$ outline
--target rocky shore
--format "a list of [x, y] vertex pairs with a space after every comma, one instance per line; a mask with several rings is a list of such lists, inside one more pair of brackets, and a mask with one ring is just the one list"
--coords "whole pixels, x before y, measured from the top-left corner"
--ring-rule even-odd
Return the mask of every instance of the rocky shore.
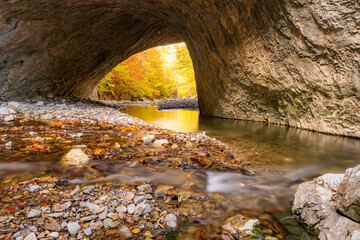
[[299, 215], [303, 222], [315, 230], [318, 234], [320, 240], [331, 240], [333, 239], [360, 240], [360, 165], [346, 170], [345, 174], [326, 174], [311, 181], [300, 184], [295, 196], [294, 204], [292, 209], [295, 214]]
[[[113, 108], [80, 102], [61, 101], [61, 102], [50, 101], [16, 102], [4, 102], [0, 107], [1, 128], [2, 182], [0, 192], [0, 239], [48, 239], [164, 239], [167, 235], [184, 239], [188, 236], [198, 236], [198, 239], [236, 239], [254, 237], [254, 228], [258, 229], [257, 236], [262, 236], [266, 239], [282, 239], [285, 233], [279, 229], [265, 229], [257, 219], [249, 219], [235, 212], [225, 216], [221, 206], [226, 202], [226, 197], [205, 192], [204, 185], [193, 182], [193, 178], [206, 178], [206, 174], [202, 176], [202, 170], [206, 169], [235, 171], [247, 175], [254, 174], [243, 168], [241, 159], [236, 159], [229, 148], [224, 144], [203, 134], [184, 134], [158, 128], [122, 113]], [[213, 226], [210, 232], [202, 224], [184, 231], [178, 231], [184, 226], [200, 223], [213, 214], [223, 217], [222, 224]], [[51, 160], [52, 168], [45, 168], [50, 165], [43, 163]], [[18, 161], [12, 162], [13, 157], [17, 156]], [[24, 171], [21, 175], [13, 171]]]

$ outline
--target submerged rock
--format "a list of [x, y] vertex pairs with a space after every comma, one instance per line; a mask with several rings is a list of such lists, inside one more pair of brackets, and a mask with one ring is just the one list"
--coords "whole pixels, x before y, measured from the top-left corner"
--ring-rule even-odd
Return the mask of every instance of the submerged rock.
[[252, 231], [255, 227], [257, 225], [260, 223], [258, 219], [250, 219], [245, 217], [240, 214], [238, 214], [234, 216], [229, 218], [225, 221], [225, 226], [224, 224], [223, 229], [228, 229], [232, 231], [231, 227], [236, 230], [240, 237], [252, 236], [253, 235]]
[[69, 165], [84, 165], [89, 162], [89, 157], [80, 149], [73, 149], [68, 153], [67, 153], [65, 157], [62, 160], [63, 163]]
[[[352, 219], [354, 216], [355, 220], [357, 215], [355, 210], [360, 203], [356, 201], [359, 199], [359, 186], [356, 182], [358, 176], [356, 176], [360, 167], [360, 165], [352, 169], [348, 169], [345, 174], [326, 174], [311, 181], [300, 184], [295, 195], [294, 203], [292, 209], [295, 214], [299, 215], [304, 222], [311, 227], [313, 227], [319, 234], [319, 239], [323, 240], [350, 239], [360, 239], [360, 224]], [[340, 215], [338, 211], [342, 211], [344, 215]], [[349, 206], [354, 205], [354, 207]]]

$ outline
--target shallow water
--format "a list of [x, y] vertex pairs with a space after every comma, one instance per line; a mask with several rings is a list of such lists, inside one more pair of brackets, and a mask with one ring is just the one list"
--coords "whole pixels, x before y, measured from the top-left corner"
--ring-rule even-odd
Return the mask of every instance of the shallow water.
[[156, 107], [150, 106], [130, 106], [122, 111], [152, 124], [176, 131], [189, 132], [204, 132], [209, 136], [214, 137], [228, 144], [234, 148], [238, 155], [246, 154], [251, 160], [249, 168], [262, 169], [265, 165], [267, 169], [275, 168], [274, 170], [288, 169], [293, 170], [314, 164], [321, 167], [315, 169], [314, 175], [320, 174], [328, 172], [339, 173], [344, 172], [345, 169], [360, 164], [360, 140], [351, 138], [330, 135], [276, 125], [269, 125], [264, 123], [236, 120], [204, 117], [200, 116], [197, 110], [165, 110], [158, 111]]
[[[360, 164], [360, 141], [355, 139], [340, 137], [261, 123], [201, 117], [198, 111], [190, 110], [173, 110], [159, 111], [153, 106], [129, 106], [124, 112], [158, 126], [176, 131], [191, 132], [203, 132], [228, 144], [234, 149], [236, 158], [242, 160], [243, 166], [256, 173], [254, 176], [243, 174], [239, 171], [213, 168], [207, 169], [184, 168], [180, 169], [169, 168], [173, 163], [160, 162], [156, 165], [145, 165], [141, 153], [151, 153], [146, 159], [157, 161], [157, 155], [150, 152], [160, 151], [150, 146], [136, 145], [135, 140], [127, 139], [128, 130], [120, 128], [111, 128], [103, 127], [87, 128], [72, 126], [63, 126], [41, 122], [30, 122], [20, 123], [19, 121], [1, 126], [1, 138], [2, 144], [13, 140], [14, 146], [10, 148], [2, 147], [0, 153], [0, 179], [2, 185], [10, 185], [36, 177], [45, 177], [50, 175], [69, 180], [73, 184], [91, 184], [99, 182], [110, 182], [126, 184], [151, 180], [159, 185], [173, 185], [181, 189], [187, 190], [207, 196], [217, 196], [220, 206], [215, 208], [215, 212], [194, 220], [196, 224], [186, 223], [175, 238], [186, 239], [199, 231], [212, 232], [222, 224], [227, 217], [240, 213], [250, 217], [262, 219], [263, 227], [271, 229], [289, 239], [295, 239], [306, 232], [297, 223], [290, 213], [290, 204], [299, 181], [312, 178], [327, 172], [343, 172], [347, 168]], [[86, 167], [80, 168], [65, 167], [58, 162], [74, 145], [86, 145], [84, 151], [90, 151], [92, 159]], [[111, 150], [116, 141], [129, 157], [122, 158], [123, 154], [116, 153]], [[29, 136], [29, 131], [34, 131], [44, 138], [45, 142], [35, 142], [33, 136]], [[70, 136], [80, 132], [85, 135], [81, 138], [75, 138]], [[195, 205], [191, 205], [183, 211], [190, 211]], [[95, 151], [105, 149], [98, 156]], [[128, 144], [134, 144], [129, 149]]]

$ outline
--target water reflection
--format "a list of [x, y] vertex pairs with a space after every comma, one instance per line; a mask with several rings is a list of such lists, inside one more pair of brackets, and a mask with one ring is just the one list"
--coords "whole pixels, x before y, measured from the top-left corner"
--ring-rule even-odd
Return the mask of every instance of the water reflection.
[[176, 131], [189, 132], [204, 131], [208, 135], [219, 139], [227, 143], [239, 152], [244, 152], [251, 156], [253, 167], [261, 168], [264, 164], [268, 167], [272, 165], [277, 168], [284, 166], [296, 168], [306, 165], [319, 163], [326, 164], [326, 167], [319, 170], [318, 174], [329, 172], [342, 172], [347, 168], [360, 164], [360, 140], [324, 134], [276, 125], [269, 125], [262, 123], [237, 120], [214, 118], [199, 116], [199, 112], [194, 110], [176, 110], [158, 111], [156, 107], [148, 106], [129, 106], [124, 112], [153, 124]]
[[147, 122], [158, 126], [176, 131], [189, 132], [193, 132], [198, 131], [199, 125], [199, 111], [195, 110], [186, 110], [182, 109], [170, 110], [164, 110], [158, 111], [156, 107], [152, 106], [130, 105], [127, 109], [122, 112], [127, 113], [132, 116], [142, 119]]

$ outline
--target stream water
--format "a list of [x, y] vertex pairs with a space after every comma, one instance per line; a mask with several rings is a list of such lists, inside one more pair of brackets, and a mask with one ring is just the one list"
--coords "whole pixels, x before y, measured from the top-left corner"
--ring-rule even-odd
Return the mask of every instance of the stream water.
[[[305, 179], [311, 179], [326, 172], [341, 173], [347, 168], [360, 164], [360, 140], [323, 134], [291, 128], [261, 123], [201, 117], [196, 110], [174, 110], [158, 111], [156, 107], [135, 105], [128, 107], [122, 111], [152, 124], [175, 131], [186, 132], [200, 132], [218, 139], [227, 144], [234, 150], [235, 158], [242, 160], [242, 165], [255, 175], [246, 175], [239, 171], [219, 169], [193, 169], [189, 168], [179, 169], [169, 168], [156, 152], [161, 150], [135, 142], [125, 137], [130, 129], [115, 128], [110, 126], [87, 127], [68, 125], [38, 121], [1, 123], [1, 140], [4, 144], [11, 140], [13, 144], [11, 148], [2, 146], [0, 153], [0, 181], [2, 186], [7, 186], [36, 177], [54, 176], [69, 179], [72, 184], [103, 182], [128, 183], [147, 181], [153, 181], [158, 184], [175, 185], [180, 189], [193, 191], [197, 193], [212, 196], [218, 200], [220, 205], [213, 209], [209, 207], [210, 212], [200, 219], [194, 218], [192, 223], [185, 223], [174, 238], [181, 239], [195, 239], [191, 236], [201, 229], [211, 233], [220, 227], [226, 218], [237, 213], [253, 218], [260, 219], [263, 228], [272, 230], [281, 239], [315, 239], [296, 220], [290, 213], [291, 203], [298, 183]], [[91, 162], [84, 168], [64, 168], [58, 161], [72, 148], [82, 148], [93, 156]], [[180, 211], [191, 212], [198, 207], [203, 207], [196, 200]], [[115, 142], [120, 144], [126, 155], [110, 150]], [[150, 166], [144, 165], [142, 153], [146, 153], [147, 160], [162, 163]], [[80, 132], [84, 135], [80, 138], [73, 137]], [[33, 130], [37, 135], [29, 135]]]
[[176, 131], [189, 132], [203, 132], [207, 135], [218, 139], [230, 145], [235, 150], [238, 155], [246, 154], [251, 161], [249, 164], [250, 168], [263, 169], [287, 169], [287, 171], [292, 171], [310, 166], [315, 166], [311, 174], [317, 175], [329, 172], [338, 173], [342, 173], [346, 169], [360, 164], [360, 140], [344, 137], [330, 135], [276, 125], [269, 125], [264, 123], [236, 120], [204, 117], [199, 115], [199, 111], [179, 109], [175, 110], [157, 110], [157, 107], [149, 106], [131, 105], [122, 111], [136, 117], [140, 118], [149, 123], [162, 127]]
[[315, 177], [328, 172], [337, 173], [342, 173], [348, 168], [360, 164], [360, 140], [349, 138], [318, 133], [304, 130], [262, 123], [236, 120], [203, 117], [199, 115], [199, 111], [179, 109], [175, 110], [159, 110], [155, 107], [134, 105], [122, 110], [124, 112], [158, 126], [176, 131], [189, 132], [203, 132], [207, 135], [218, 139], [231, 146], [237, 156], [243, 159], [249, 170], [257, 172], [257, 177], [244, 176], [238, 173], [208, 172], [206, 190], [210, 192], [219, 192], [228, 196], [230, 195], [227, 208], [253, 217], [266, 218], [266, 214], [271, 214], [271, 220], [281, 224], [287, 231], [287, 239], [312, 239], [311, 235], [307, 234], [291, 216], [290, 207], [298, 182], [305, 179], [310, 180]]

